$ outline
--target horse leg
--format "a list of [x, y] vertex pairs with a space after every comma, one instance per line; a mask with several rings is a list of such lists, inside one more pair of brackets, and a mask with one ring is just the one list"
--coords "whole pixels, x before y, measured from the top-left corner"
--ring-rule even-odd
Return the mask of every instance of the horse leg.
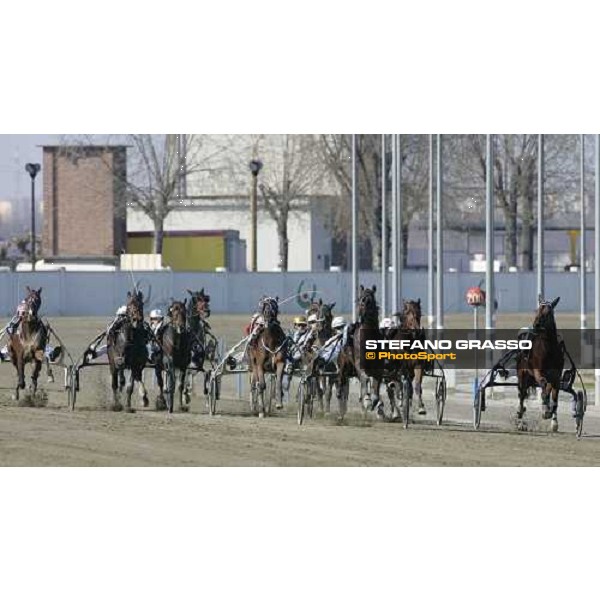
[[377, 419], [381, 420], [385, 420], [385, 410], [383, 401], [381, 401], [380, 396], [380, 389], [381, 381], [375, 378], [371, 378], [371, 389], [372, 407], [376, 409], [377, 413], [376, 412]]
[[148, 407], [149, 405], [148, 395], [143, 376], [143, 372], [142, 371], [142, 375], [139, 381], [140, 386], [139, 389], [140, 396], [142, 400], [142, 403], [143, 407]]
[[167, 409], [169, 413], [173, 413], [174, 405], [175, 378], [174, 367], [171, 361], [169, 360], [166, 365], [165, 371], [166, 377], [166, 391]]
[[131, 404], [131, 400], [133, 392], [135, 379], [134, 370], [130, 368], [129, 373], [129, 377], [126, 386], [126, 412], [133, 412]]
[[34, 360], [34, 364], [32, 370], [30, 389], [33, 395], [37, 390], [37, 383], [39, 375], [42, 365], [42, 360]]
[[258, 404], [259, 418], [265, 418], [264, 398], [264, 394], [266, 386], [265, 380], [265, 376], [263, 368], [259, 366], [258, 369], [258, 380], [256, 384], [257, 386]]
[[554, 382], [551, 386], [551, 399], [552, 397], [551, 406], [551, 432], [558, 432], [558, 418], [557, 414], [558, 404], [559, 382]]
[[542, 408], [543, 410], [542, 415], [543, 419], [549, 419], [552, 415], [552, 411], [549, 406], [549, 399], [551, 388], [548, 383], [541, 370], [539, 369], [533, 369], [533, 375], [537, 384], [541, 389], [541, 394]]
[[369, 410], [372, 409], [372, 405], [370, 395], [366, 392], [368, 392], [368, 379], [363, 372], [359, 373], [360, 392], [360, 396], [362, 403], [363, 409], [365, 413]]
[[386, 384], [386, 390], [390, 404], [391, 418], [392, 421], [398, 420], [400, 417], [400, 413], [397, 406], [396, 399], [396, 392], [398, 385], [396, 382], [393, 381]]
[[111, 383], [113, 395], [113, 410], [120, 410], [122, 407], [119, 400], [119, 380], [121, 376], [120, 368], [118, 368], [115, 366], [111, 365]]
[[54, 383], [55, 380], [54, 377], [49, 358], [45, 356], [44, 361], [46, 365], [46, 369], [47, 383]]
[[177, 387], [179, 402], [180, 409], [183, 413], [189, 409], [188, 404], [183, 402], [185, 379], [186, 369], [179, 369], [179, 382]]
[[414, 372], [413, 387], [414, 393], [417, 399], [418, 413], [420, 415], [426, 415], [427, 413], [422, 397], [422, 388], [423, 370], [421, 367], [417, 367]]
[[15, 367], [17, 371], [17, 385], [15, 391], [15, 398], [18, 402], [19, 398], [19, 389], [25, 389], [25, 378], [24, 367], [25, 367], [23, 358], [20, 352], [17, 357]]
[[331, 399], [333, 388], [333, 382], [331, 376], [325, 376], [321, 378], [324, 390], [324, 414], [326, 415], [330, 414], [331, 406]]
[[285, 359], [282, 358], [277, 364], [275, 374], [275, 408], [280, 411], [283, 407], [283, 370], [285, 367]]
[[341, 387], [338, 391], [339, 409], [339, 419], [343, 420], [347, 411], [348, 400], [349, 396], [349, 380], [347, 377], [343, 385], [337, 384]]

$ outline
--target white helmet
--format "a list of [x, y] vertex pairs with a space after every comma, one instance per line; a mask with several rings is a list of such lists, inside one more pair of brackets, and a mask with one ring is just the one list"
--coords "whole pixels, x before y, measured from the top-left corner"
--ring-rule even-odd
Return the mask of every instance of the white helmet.
[[161, 310], [159, 309], [153, 309], [150, 313], [149, 318], [152, 319], [163, 319], [163, 315]]
[[380, 322], [379, 327], [380, 325], [380, 329], [385, 329], [390, 328], [393, 326], [393, 322], [391, 318], [389, 317], [384, 317]]
[[317, 315], [313, 313], [308, 317], [307, 322], [308, 324], [316, 323], [318, 320]]
[[336, 329], [344, 327], [347, 325], [345, 318], [342, 316], [338, 316], [333, 319], [331, 327], [332, 326], [333, 329]]
[[119, 307], [116, 312], [116, 316], [123, 316], [127, 314], [127, 307], [124, 305], [123, 305]]

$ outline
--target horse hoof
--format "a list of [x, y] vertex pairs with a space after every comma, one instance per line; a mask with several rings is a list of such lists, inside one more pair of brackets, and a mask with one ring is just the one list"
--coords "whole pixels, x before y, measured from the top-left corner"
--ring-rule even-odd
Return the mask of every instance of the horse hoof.
[[552, 432], [557, 432], [559, 428], [557, 419], [553, 419], [551, 422], [551, 424], [550, 428]]
[[144, 396], [142, 400], [143, 407], [146, 408], [149, 406], [149, 400], [147, 396]]
[[275, 406], [277, 410], [279, 410], [283, 409], [283, 404], [279, 403], [280, 404], [276, 404], [276, 406]]
[[189, 407], [186, 405], [181, 405], [180, 408], [180, 412], [189, 412]]
[[424, 406], [423, 406], [418, 409], [418, 414], [421, 415], [426, 415], [427, 413], [427, 412]]
[[542, 414], [542, 418], [545, 420], [547, 420], [551, 418], [552, 417], [552, 413], [549, 411], [544, 411]]
[[125, 410], [125, 412], [130, 413], [134, 413], [137, 411], [132, 407], [127, 407]]
[[263, 412], [259, 412], [258, 416], [259, 418], [263, 418], [265, 417], [265, 413]]
[[123, 406], [119, 403], [116, 403], [112, 405], [112, 411], [115, 412], [119, 412], [123, 410]]
[[55, 381], [54, 376], [48, 376], [47, 379], [47, 383], [54, 383]]

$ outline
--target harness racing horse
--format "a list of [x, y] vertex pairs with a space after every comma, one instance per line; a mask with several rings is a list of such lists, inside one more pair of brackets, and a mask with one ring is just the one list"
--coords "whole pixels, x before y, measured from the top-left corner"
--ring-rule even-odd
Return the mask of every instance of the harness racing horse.
[[[190, 376], [184, 392], [187, 398], [191, 395], [192, 379], [198, 371], [204, 371], [204, 365], [205, 361], [209, 361], [212, 367], [217, 361], [217, 353], [218, 347], [217, 340], [211, 331], [211, 327], [207, 320], [210, 316], [210, 296], [204, 292], [204, 287], [199, 291], [186, 290], [191, 297], [190, 302], [187, 306], [187, 317], [191, 360], [196, 368], [188, 372]], [[204, 376], [204, 394], [208, 395], [208, 384], [210, 373], [205, 371]]]
[[524, 400], [528, 397], [530, 390], [537, 386], [541, 387], [541, 394], [543, 409], [542, 415], [544, 419], [551, 419], [551, 431], [558, 431], [557, 409], [558, 405], [558, 396], [564, 364], [563, 344], [559, 339], [554, 316], [554, 309], [560, 300], [560, 296], [552, 301], [544, 301], [541, 295], [537, 298], [539, 304], [532, 327], [533, 332], [532, 345], [531, 349], [520, 354], [517, 360], [517, 371], [519, 402], [519, 408], [517, 413], [518, 427], [522, 426], [521, 420], [526, 410]]
[[[314, 313], [317, 317], [317, 339], [314, 347], [318, 352], [332, 336], [333, 332], [331, 325], [333, 320], [333, 315], [332, 310], [336, 303], [323, 303], [322, 298], [317, 302], [313, 302], [307, 312], [307, 316]], [[327, 371], [327, 364], [321, 365], [319, 360], [316, 370], [318, 375], [317, 380], [317, 393], [320, 410], [326, 414], [330, 414], [330, 406], [333, 387], [337, 378], [330, 375], [325, 375], [322, 373]]]
[[120, 411], [122, 407], [119, 398], [119, 393], [123, 387], [122, 383], [125, 370], [129, 372], [129, 379], [126, 385], [126, 393], [127, 411], [132, 412], [131, 399], [135, 382], [138, 382], [143, 389], [142, 373], [148, 359], [147, 347], [148, 333], [144, 322], [143, 307], [143, 294], [139, 291], [132, 293], [128, 291], [126, 317], [107, 333], [107, 352], [112, 381], [113, 401], [113, 408]]
[[27, 287], [27, 296], [20, 306], [18, 326], [9, 333], [7, 347], [10, 358], [17, 371], [18, 382], [15, 391], [15, 399], [19, 401], [19, 390], [25, 388], [25, 364], [33, 362], [31, 378], [30, 390], [34, 395], [37, 390], [37, 381], [41, 368], [48, 337], [48, 333], [46, 327], [38, 316], [38, 312], [41, 306], [41, 294], [42, 288], [35, 290]]
[[262, 418], [267, 414], [265, 410], [264, 393], [266, 387], [265, 378], [265, 373], [274, 373], [276, 379], [275, 400], [277, 409], [282, 409], [282, 380], [287, 358], [289, 340], [278, 321], [278, 298], [265, 297], [260, 300], [259, 307], [262, 318], [262, 324], [255, 325], [255, 329], [247, 346], [246, 350], [251, 371], [251, 409], [255, 411], [255, 398], [258, 398], [258, 416]]
[[190, 363], [191, 353], [190, 335], [186, 325], [186, 298], [185, 302], [174, 301], [169, 308], [168, 313], [170, 320], [161, 331], [159, 341], [162, 352], [162, 365], [166, 378], [166, 400], [168, 412], [172, 414], [174, 405], [174, 396], [176, 385], [176, 377], [179, 373], [177, 389], [179, 398], [179, 405], [182, 412], [188, 410], [190, 398], [187, 393], [185, 405], [183, 399], [187, 370]]
[[361, 340], [368, 339], [381, 339], [382, 335], [379, 329], [379, 309], [375, 298], [376, 286], [365, 288], [361, 285], [359, 290], [358, 307], [358, 321], [349, 327], [347, 337], [338, 358], [338, 380], [339, 384], [337, 392], [339, 403], [347, 403], [350, 377], [357, 376], [360, 382], [360, 397], [364, 411], [380, 406], [379, 390], [383, 374], [381, 370], [367, 366], [363, 369], [360, 364]]
[[[422, 382], [424, 374], [424, 367], [422, 361], [416, 360], [401, 361], [402, 368], [401, 369], [403, 381], [403, 401], [411, 401], [414, 393], [418, 401], [418, 413], [425, 416], [426, 410], [422, 398]], [[395, 339], [407, 339], [411, 341], [417, 340], [424, 341], [424, 331], [421, 325], [421, 316], [422, 316], [420, 299], [416, 300], [403, 300], [403, 310], [401, 316], [401, 326]]]

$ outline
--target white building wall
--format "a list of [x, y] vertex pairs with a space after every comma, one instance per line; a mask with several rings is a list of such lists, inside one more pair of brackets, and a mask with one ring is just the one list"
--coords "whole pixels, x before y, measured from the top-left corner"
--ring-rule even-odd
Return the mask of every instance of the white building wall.
[[[251, 265], [250, 227], [250, 201], [223, 201], [211, 200], [195, 201], [193, 206], [178, 208], [168, 215], [165, 224], [165, 231], [212, 230], [236, 230], [240, 232], [240, 238], [246, 240], [246, 264]], [[311, 215], [308, 208], [290, 213], [288, 224], [289, 251], [288, 271], [313, 271], [313, 259], [317, 255], [315, 249], [311, 247], [312, 232]], [[259, 209], [258, 218], [257, 267], [259, 271], [273, 271], [279, 268], [279, 245], [276, 225], [266, 212]], [[152, 221], [140, 211], [129, 208], [127, 222], [128, 231], [153, 231]], [[326, 248], [327, 240], [320, 235], [319, 244]], [[323, 265], [316, 261], [314, 269], [321, 270]]]

